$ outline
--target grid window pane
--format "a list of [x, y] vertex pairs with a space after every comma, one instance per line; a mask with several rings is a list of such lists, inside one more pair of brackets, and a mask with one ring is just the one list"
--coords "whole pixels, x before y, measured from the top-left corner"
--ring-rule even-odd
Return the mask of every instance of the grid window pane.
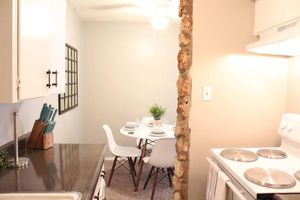
[[65, 79], [66, 77], [65, 93], [63, 94], [59, 94], [59, 101], [58, 99], [59, 105], [59, 114], [65, 113], [66, 112], [78, 106], [78, 52], [75, 48], [68, 44], [65, 44], [65, 54], [66, 52], [65, 59], [65, 65], [66, 63], [65, 70]]

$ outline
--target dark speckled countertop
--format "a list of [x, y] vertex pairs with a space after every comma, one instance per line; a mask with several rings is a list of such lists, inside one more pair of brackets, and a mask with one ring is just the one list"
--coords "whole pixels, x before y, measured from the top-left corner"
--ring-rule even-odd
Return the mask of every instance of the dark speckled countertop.
[[106, 149], [106, 145], [96, 144], [55, 144], [54, 147], [47, 150], [26, 150], [25, 154], [30, 159], [30, 163], [28, 167], [23, 169], [10, 169], [0, 172], [0, 193], [17, 192], [51, 192], [74, 191], [82, 193], [82, 200], [90, 200], [93, 194], [93, 191], [104, 160]]
[[274, 196], [274, 200], [300, 200], [300, 194], [279, 194]]

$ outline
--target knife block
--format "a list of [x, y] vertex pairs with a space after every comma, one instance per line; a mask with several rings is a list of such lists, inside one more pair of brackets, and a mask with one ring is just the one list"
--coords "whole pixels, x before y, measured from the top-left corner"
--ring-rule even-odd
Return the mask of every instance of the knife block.
[[40, 120], [36, 120], [32, 129], [28, 142], [28, 148], [35, 149], [47, 149], [53, 147], [53, 133], [49, 133], [45, 134], [45, 131], [48, 125], [49, 124]]
[[43, 136], [41, 140], [39, 141], [37, 149], [40, 149], [45, 150], [50, 148], [53, 147], [53, 133], [51, 132], [52, 133], [43, 134]]

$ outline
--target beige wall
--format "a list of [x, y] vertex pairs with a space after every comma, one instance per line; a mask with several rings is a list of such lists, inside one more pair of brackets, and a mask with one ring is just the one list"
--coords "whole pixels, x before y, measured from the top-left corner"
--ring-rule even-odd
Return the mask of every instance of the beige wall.
[[[32, 130], [32, 127], [35, 119], [39, 118], [40, 111], [44, 102], [49, 103], [58, 108], [58, 99], [57, 95], [47, 97], [28, 100], [23, 102], [15, 104], [0, 104], [0, 145], [4, 144], [13, 139], [13, 133], [12, 114], [14, 111], [18, 111], [19, 115], [18, 125], [19, 129], [19, 136]], [[82, 140], [82, 118], [81, 96], [79, 96], [79, 107], [56, 118], [57, 125], [54, 131], [55, 142], [64, 143], [80, 143]], [[69, 6], [67, 8], [67, 25], [66, 38], [67, 42], [75, 47], [79, 49], [79, 75], [81, 74], [82, 67], [81, 36], [81, 22]], [[82, 91], [81, 82], [81, 75], [79, 78], [79, 95]]]
[[[167, 30], [157, 32], [152, 29], [149, 23], [82, 23], [68, 4], [67, 11], [67, 24], [66, 41], [79, 50], [79, 105], [76, 109], [56, 117], [57, 124], [55, 130], [55, 142], [64, 143], [106, 143], [101, 124], [106, 123], [112, 126], [117, 140], [121, 143], [133, 144], [133, 140], [119, 135], [119, 128], [128, 120], [135, 120], [147, 115], [149, 106], [155, 102], [167, 107], [167, 113], [164, 119], [174, 124], [176, 116], [176, 97], [177, 61], [179, 24], [172, 24]], [[58, 108], [57, 95], [47, 97], [34, 99], [15, 104], [0, 104], [0, 145], [13, 139], [12, 116], [12, 111], [19, 111], [19, 135], [30, 132], [34, 122], [39, 116], [42, 104], [46, 102]], [[87, 62], [83, 63], [85, 58]]]
[[288, 90], [287, 107], [287, 111], [289, 112], [300, 113], [300, 57], [294, 57], [289, 60], [289, 64], [288, 83]]
[[118, 22], [106, 23], [100, 22], [98, 23], [84, 23], [84, 46], [85, 58], [83, 78], [84, 80], [84, 88], [83, 95], [86, 100], [84, 106], [84, 129], [86, 136], [86, 141], [94, 143], [105, 143], [106, 139], [102, 128], [102, 124], [106, 123], [110, 125], [117, 141], [122, 144], [133, 144], [134, 140], [121, 135], [119, 131], [126, 121], [140, 119], [144, 116], [148, 115], [149, 106], [155, 102], [164, 106], [168, 109], [164, 119], [174, 123], [176, 116], [177, 93], [176, 89], [177, 71], [177, 61], [179, 25], [172, 25], [166, 30], [162, 32], [157, 32], [153, 30], [149, 23], [140, 23]]
[[[252, 35], [254, 16], [254, 2], [246, 0], [232, 0], [228, 1], [216, 0], [199, 0], [194, 2], [193, 63], [193, 81], [191, 123], [192, 132], [191, 136], [189, 200], [205, 200], [205, 194], [207, 170], [207, 164], [205, 157], [209, 156], [209, 149], [213, 147], [243, 147], [277, 145], [279, 144], [277, 129], [281, 114], [286, 111], [287, 85], [287, 59], [255, 55], [245, 52], [245, 45], [256, 40]], [[213, 89], [212, 102], [203, 102], [201, 94], [203, 85], [211, 85]]]

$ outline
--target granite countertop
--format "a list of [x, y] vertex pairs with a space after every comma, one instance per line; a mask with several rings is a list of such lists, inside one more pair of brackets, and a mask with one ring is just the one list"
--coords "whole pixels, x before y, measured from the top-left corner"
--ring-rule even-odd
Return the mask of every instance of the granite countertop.
[[299, 200], [300, 198], [300, 194], [278, 194], [274, 195], [274, 200]]
[[0, 193], [19, 192], [53, 192], [76, 191], [82, 193], [82, 200], [91, 199], [96, 182], [101, 170], [105, 155], [106, 149], [106, 145], [96, 144], [55, 144], [54, 147], [47, 150], [26, 150], [25, 155], [29, 158], [30, 162], [28, 168], [18, 169], [8, 169], [0, 172]]

